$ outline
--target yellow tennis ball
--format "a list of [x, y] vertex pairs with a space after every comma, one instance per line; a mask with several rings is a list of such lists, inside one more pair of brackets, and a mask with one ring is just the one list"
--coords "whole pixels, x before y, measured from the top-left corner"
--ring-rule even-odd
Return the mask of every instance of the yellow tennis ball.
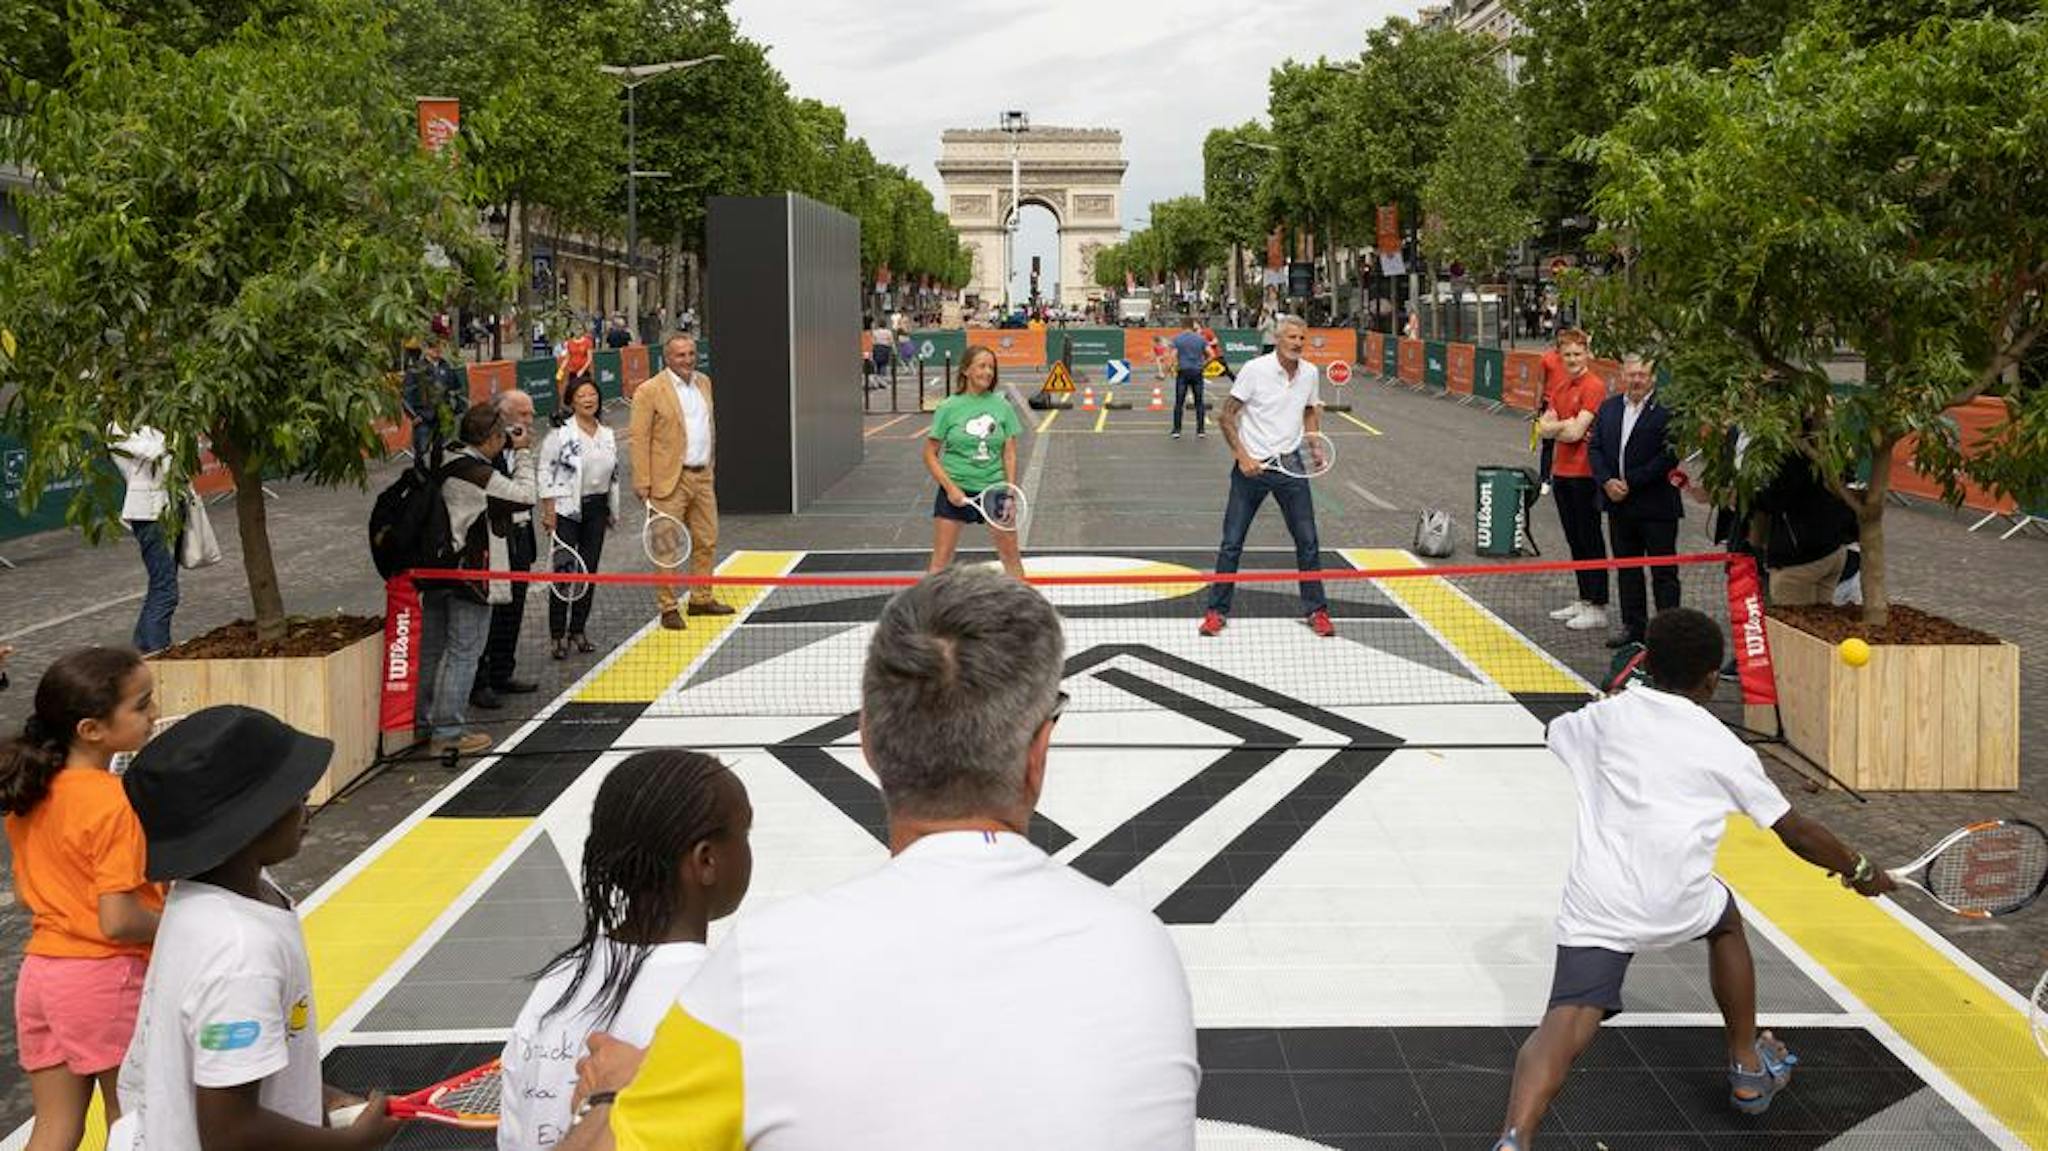
[[1868, 663], [1871, 653], [1868, 643], [1861, 638], [1851, 637], [1840, 642], [1839, 653], [1843, 662], [1852, 667], [1862, 667]]

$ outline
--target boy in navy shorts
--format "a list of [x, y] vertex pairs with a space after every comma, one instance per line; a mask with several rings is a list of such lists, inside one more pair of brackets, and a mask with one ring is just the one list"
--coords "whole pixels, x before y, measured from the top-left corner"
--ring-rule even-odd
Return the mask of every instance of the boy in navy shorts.
[[1712, 697], [1724, 652], [1720, 628], [1701, 612], [1679, 607], [1659, 614], [1646, 629], [1644, 662], [1651, 680], [1551, 722], [1547, 744], [1573, 775], [1578, 794], [1578, 829], [1559, 914], [1556, 967], [1547, 1012], [1517, 1056], [1506, 1122], [1494, 1151], [1525, 1151], [1576, 1057], [1592, 1042], [1602, 1021], [1622, 1010], [1623, 979], [1635, 952], [1707, 939], [1711, 986], [1726, 1029], [1731, 1104], [1743, 1113], [1761, 1114], [1790, 1080], [1794, 1057], [1769, 1033], [1756, 1031], [1754, 965], [1736, 901], [1712, 870], [1727, 816], [1740, 812], [1777, 835], [1786, 847], [1867, 897], [1892, 889], [1892, 881], [1819, 824], [1797, 813], [1765, 774], [1755, 753], [1700, 705]]

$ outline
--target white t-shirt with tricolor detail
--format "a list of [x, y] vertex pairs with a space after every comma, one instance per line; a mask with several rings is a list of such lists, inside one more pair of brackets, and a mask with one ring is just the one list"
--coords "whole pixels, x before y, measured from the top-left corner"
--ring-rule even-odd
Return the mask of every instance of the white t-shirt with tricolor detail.
[[1546, 743], [1572, 774], [1579, 799], [1574, 848], [1556, 924], [1559, 944], [1632, 952], [1672, 946], [1705, 935], [1724, 913], [1730, 895], [1713, 871], [1728, 816], [1744, 813], [1759, 827], [1769, 829], [1792, 808], [1763, 770], [1757, 755], [1714, 716], [1689, 699], [1640, 684], [1551, 721]]
[[310, 966], [300, 921], [294, 908], [273, 906], [193, 879], [174, 882], [158, 928], [134, 1036], [119, 1075], [124, 1143], [109, 1143], [139, 1151], [187, 1151], [200, 1146], [196, 1117], [196, 1088], [234, 1088], [258, 1081], [261, 1108], [310, 1125], [322, 1125], [324, 1096]]
[[747, 913], [676, 1000], [635, 1080], [612, 1109], [611, 1128], [621, 1151], [684, 1147], [752, 1148], [756, 1151], [994, 1151], [1192, 1149], [1199, 1078], [1189, 992], [1180, 959], [1165, 928], [1153, 915], [1061, 864], [1015, 834], [967, 831], [926, 835], [871, 875]]

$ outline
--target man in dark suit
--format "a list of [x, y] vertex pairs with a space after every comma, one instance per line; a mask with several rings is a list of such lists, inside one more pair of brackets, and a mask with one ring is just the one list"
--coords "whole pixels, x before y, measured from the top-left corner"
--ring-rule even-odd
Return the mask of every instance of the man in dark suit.
[[[1598, 410], [1590, 435], [1589, 460], [1607, 517], [1613, 558], [1675, 555], [1679, 523], [1683, 514], [1679, 490], [1669, 479], [1679, 460], [1668, 439], [1668, 411], [1656, 398], [1653, 365], [1638, 355], [1624, 357], [1621, 375], [1624, 391], [1607, 399]], [[1624, 632], [1607, 643], [1611, 648], [1642, 640], [1648, 620], [1642, 568], [1623, 568], [1616, 573]], [[1661, 611], [1680, 604], [1678, 568], [1668, 565], [1649, 568], [1657, 610]]]

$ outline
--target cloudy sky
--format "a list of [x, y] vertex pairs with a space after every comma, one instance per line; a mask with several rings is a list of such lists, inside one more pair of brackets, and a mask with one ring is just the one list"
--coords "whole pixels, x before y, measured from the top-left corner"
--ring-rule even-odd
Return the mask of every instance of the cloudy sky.
[[[902, 165], [939, 194], [935, 165], [942, 129], [993, 126], [1003, 108], [1027, 109], [1034, 124], [1120, 128], [1129, 165], [1124, 186], [1124, 224], [1141, 227], [1150, 202], [1201, 190], [1200, 141], [1209, 129], [1264, 117], [1269, 70], [1283, 60], [1356, 55], [1366, 30], [1393, 14], [1412, 16], [1422, 0], [1189, 0], [1157, 5], [1121, 0], [1045, 0], [1024, 4], [991, 0], [865, 0], [730, 0], [730, 9], [746, 35], [765, 44], [796, 95], [823, 99], [846, 110], [850, 133], [865, 137], [880, 159]], [[1019, 242], [1019, 262], [1055, 251], [1049, 214], [1027, 210]]]

